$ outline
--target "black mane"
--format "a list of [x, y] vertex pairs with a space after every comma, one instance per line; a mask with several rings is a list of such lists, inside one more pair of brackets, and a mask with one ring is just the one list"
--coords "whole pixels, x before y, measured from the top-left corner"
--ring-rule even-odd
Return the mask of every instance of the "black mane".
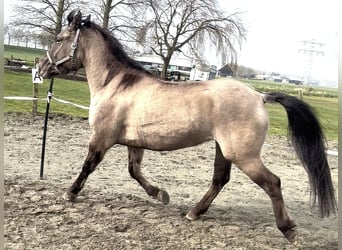
[[109, 72], [105, 84], [109, 83], [113, 77], [123, 69], [125, 69], [126, 72], [122, 80], [122, 84], [127, 85], [132, 85], [136, 82], [141, 79], [141, 73], [146, 74], [151, 77], [154, 76], [141, 65], [141, 64], [130, 57], [128, 55], [124, 50], [122, 45], [109, 31], [94, 23], [90, 22], [87, 26], [92, 29], [101, 34], [105, 41], [107, 45], [110, 52], [114, 58], [114, 60], [109, 60], [108, 62]]

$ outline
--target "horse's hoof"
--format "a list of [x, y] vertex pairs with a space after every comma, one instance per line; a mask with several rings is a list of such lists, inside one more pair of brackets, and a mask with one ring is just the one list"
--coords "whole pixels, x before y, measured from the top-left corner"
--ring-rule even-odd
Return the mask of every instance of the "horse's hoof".
[[69, 191], [65, 192], [63, 195], [63, 199], [69, 201], [74, 202], [76, 199], [76, 194], [73, 193]]
[[294, 245], [297, 245], [298, 241], [297, 234], [297, 227], [294, 227], [290, 229], [285, 232], [284, 233], [285, 237], [289, 240], [288, 241]]
[[164, 205], [168, 205], [169, 204], [170, 198], [167, 192], [163, 190], [160, 190], [158, 193], [157, 199], [163, 203]]
[[199, 217], [193, 214], [191, 210], [186, 214], [186, 218], [190, 221], [193, 221], [198, 219]]

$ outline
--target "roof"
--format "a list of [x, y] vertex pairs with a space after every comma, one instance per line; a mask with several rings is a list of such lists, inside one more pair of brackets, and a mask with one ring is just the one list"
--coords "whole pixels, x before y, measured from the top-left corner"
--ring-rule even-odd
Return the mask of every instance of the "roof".
[[233, 71], [227, 63], [225, 66], [224, 66], [220, 69], [219, 70], [220, 74], [223, 75], [233, 75], [234, 72]]

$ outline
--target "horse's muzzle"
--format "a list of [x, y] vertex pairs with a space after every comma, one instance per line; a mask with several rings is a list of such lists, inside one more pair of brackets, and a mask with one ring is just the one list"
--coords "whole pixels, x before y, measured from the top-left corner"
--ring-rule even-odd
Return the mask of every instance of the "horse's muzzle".
[[59, 75], [61, 73], [56, 66], [50, 63], [48, 57], [46, 56], [39, 60], [38, 66], [39, 70], [39, 74], [44, 78], [46, 78], [48, 79], [55, 75]]

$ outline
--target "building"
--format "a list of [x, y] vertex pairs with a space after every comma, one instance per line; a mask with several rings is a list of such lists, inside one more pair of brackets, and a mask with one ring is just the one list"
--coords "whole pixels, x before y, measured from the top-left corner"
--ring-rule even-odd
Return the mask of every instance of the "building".
[[233, 70], [231, 68], [227, 63], [226, 65], [222, 67], [222, 68], [218, 70], [218, 75], [222, 77], [232, 77], [234, 74]]
[[[194, 65], [194, 60], [192, 59], [176, 57], [172, 57], [167, 73], [167, 80], [176, 81], [189, 81], [187, 80], [196, 81], [200, 81], [213, 79], [216, 77], [217, 71], [216, 66], [212, 65], [204, 69], [204, 68], [199, 65]], [[140, 63], [148, 70], [156, 76], [160, 76], [162, 71], [163, 63], [162, 59], [158, 56], [151, 54], [145, 54], [139, 55], [133, 58]]]
[[[190, 79], [190, 73], [192, 69], [191, 62], [192, 60], [185, 58], [181, 58], [173, 57], [168, 68], [168, 72], [167, 77], [168, 80], [181, 81], [186, 81]], [[135, 60], [142, 64], [143, 66], [154, 74], [160, 76], [162, 70], [163, 64], [163, 63], [162, 59], [158, 56], [151, 54], [142, 54], [144, 55], [135, 56]]]

